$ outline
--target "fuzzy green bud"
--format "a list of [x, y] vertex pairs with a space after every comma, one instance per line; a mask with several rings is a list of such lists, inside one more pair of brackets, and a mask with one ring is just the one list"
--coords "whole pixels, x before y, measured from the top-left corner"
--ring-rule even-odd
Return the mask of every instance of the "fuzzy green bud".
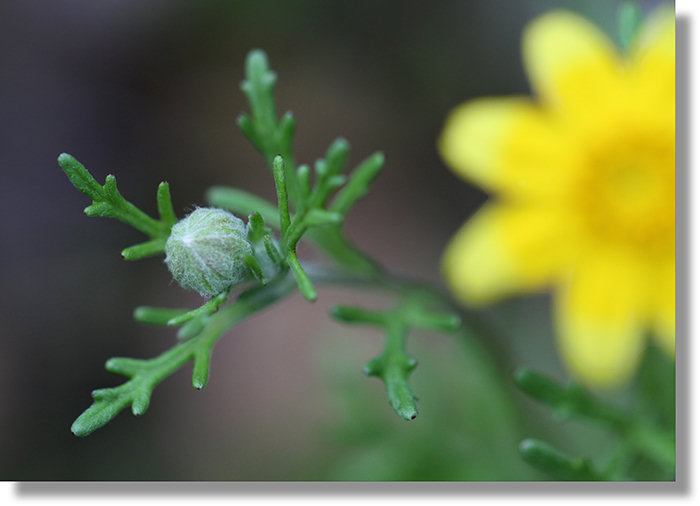
[[194, 290], [204, 297], [211, 297], [248, 278], [250, 273], [241, 257], [246, 254], [252, 254], [253, 250], [247, 238], [246, 226], [243, 221], [227, 211], [213, 208], [198, 208], [173, 226], [165, 247], [166, 256], [165, 261], [171, 273], [183, 288]]

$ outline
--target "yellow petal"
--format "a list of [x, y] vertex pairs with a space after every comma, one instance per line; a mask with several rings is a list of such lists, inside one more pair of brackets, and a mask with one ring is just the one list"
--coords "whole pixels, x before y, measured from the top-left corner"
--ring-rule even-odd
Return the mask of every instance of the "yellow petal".
[[620, 86], [623, 66], [613, 43], [591, 23], [579, 16], [566, 11], [557, 10], [548, 13], [538, 18], [527, 27], [523, 37], [523, 57], [530, 80], [537, 94], [547, 103], [561, 110], [568, 116], [592, 118], [599, 115], [604, 108], [614, 104]]
[[592, 387], [609, 387], [618, 385], [626, 381], [634, 371], [639, 362], [644, 345], [645, 318], [644, 311], [644, 299], [647, 289], [645, 272], [633, 256], [613, 251], [604, 251], [599, 249], [584, 257], [576, 267], [569, 281], [557, 292], [556, 307], [557, 334], [560, 352], [574, 377]]
[[479, 99], [461, 105], [452, 112], [438, 141], [439, 152], [445, 160], [458, 174], [488, 189], [519, 197], [551, 195], [559, 194], [575, 172], [576, 150], [571, 144], [558, 123], [527, 98], [501, 98]]
[[464, 302], [476, 304], [489, 302], [499, 297], [518, 291], [541, 290], [556, 277], [566, 257], [570, 252], [570, 244], [567, 239], [565, 215], [549, 208], [519, 205], [487, 204], [459, 230], [448, 246], [443, 259], [443, 272], [452, 291]]
[[654, 305], [652, 309], [654, 329], [653, 335], [657, 343], [671, 356], [675, 356], [675, 317], [676, 313], [675, 294], [676, 283], [675, 282], [675, 261], [671, 259], [658, 269], [659, 274], [655, 284], [653, 292], [656, 296], [654, 298]]

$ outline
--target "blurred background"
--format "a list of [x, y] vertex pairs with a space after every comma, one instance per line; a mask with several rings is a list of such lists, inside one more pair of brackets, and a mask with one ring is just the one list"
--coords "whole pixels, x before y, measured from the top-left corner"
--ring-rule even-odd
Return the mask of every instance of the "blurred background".
[[[448, 335], [413, 334], [407, 348], [421, 362], [411, 378], [422, 413], [410, 424], [398, 418], [387, 404], [382, 383], [361, 374], [362, 365], [380, 351], [384, 338], [372, 330], [344, 327], [330, 320], [326, 310], [337, 302], [371, 304], [375, 295], [324, 289], [314, 306], [297, 295], [234, 328], [216, 346], [209, 384], [201, 393], [191, 388], [189, 366], [166, 380], [155, 390], [148, 413], [137, 419], [127, 411], [85, 440], [71, 435], [70, 424], [91, 402], [91, 389], [120, 384], [122, 379], [103, 370], [109, 356], [153, 357], [173, 344], [174, 332], [138, 324], [130, 318], [135, 305], [196, 306], [201, 299], [178, 288], [159, 258], [132, 263], [121, 261], [120, 250], [143, 239], [138, 232], [116, 221], [84, 217], [82, 210], [90, 201], [71, 186], [55, 161], [61, 151], [72, 153], [100, 180], [114, 172], [123, 196], [154, 214], [157, 183], [168, 180], [179, 215], [200, 204], [209, 185], [232, 185], [273, 199], [275, 187], [263, 161], [237, 129], [234, 118], [248, 107], [239, 89], [245, 55], [252, 47], [265, 49], [277, 74], [278, 113], [291, 109], [297, 117], [296, 159], [312, 163], [338, 135], [351, 141], [351, 166], [380, 149], [388, 161], [372, 192], [349, 216], [346, 230], [355, 243], [393, 270], [441, 285], [439, 259], [449, 237], [488, 196], [450, 173], [436, 154], [435, 140], [450, 109], [471, 97], [530, 93], [520, 59], [520, 36], [525, 23], [546, 10], [562, 6], [584, 14], [613, 36], [618, 1], [495, 0], [438, 2], [357, 0], [353, 2], [181, 0], [5, 0], [0, 7], [0, 102], [4, 164], [0, 189], [0, 401], [0, 478], [6, 480], [520, 480], [543, 478], [520, 460], [516, 444], [526, 436], [542, 437], [573, 454], [594, 455], [610, 446], [608, 433], [586, 425], [555, 422], [550, 413], [513, 389], [510, 376], [517, 365], [527, 365], [561, 379], [567, 379], [554, 350], [547, 295], [520, 297], [478, 312], [491, 330], [466, 343]], [[659, 2], [641, 2], [647, 11]]]

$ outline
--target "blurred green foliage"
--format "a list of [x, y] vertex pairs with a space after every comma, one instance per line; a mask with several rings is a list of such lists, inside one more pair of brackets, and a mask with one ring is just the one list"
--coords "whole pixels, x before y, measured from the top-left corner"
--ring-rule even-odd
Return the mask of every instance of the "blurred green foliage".
[[377, 410], [367, 406], [367, 396], [381, 402], [375, 392], [357, 391], [357, 368], [352, 365], [362, 360], [361, 353], [353, 343], [354, 336], [343, 336], [342, 344], [337, 337], [319, 351], [325, 367], [326, 384], [336, 416], [328, 425], [327, 439], [332, 447], [339, 447], [338, 455], [329, 465], [322, 479], [341, 480], [440, 481], [463, 480], [493, 481], [537, 479], [540, 475], [529, 467], [517, 453], [517, 444], [524, 435], [523, 420], [502, 372], [494, 364], [487, 350], [471, 335], [462, 334], [443, 343], [435, 341], [436, 337], [415, 336], [411, 346], [423, 359], [413, 378], [416, 390], [426, 393], [421, 399], [421, 415], [408, 425], [392, 417], [378, 416]]

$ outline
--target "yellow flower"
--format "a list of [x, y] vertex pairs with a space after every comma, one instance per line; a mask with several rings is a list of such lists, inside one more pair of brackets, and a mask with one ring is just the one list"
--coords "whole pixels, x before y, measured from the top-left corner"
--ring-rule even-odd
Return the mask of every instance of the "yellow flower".
[[538, 101], [523, 97], [477, 99], [454, 109], [439, 140], [439, 152], [456, 172], [496, 195], [461, 228], [446, 249], [443, 268], [452, 291], [466, 303], [487, 303], [507, 294], [552, 288], [559, 351], [575, 377], [593, 387], [616, 386], [629, 378], [638, 364], [648, 331], [669, 354], [675, 354], [675, 22], [673, 10], [662, 10], [649, 17], [624, 55], [594, 25], [572, 13], [553, 10], [528, 25], [523, 38], [524, 63]]

